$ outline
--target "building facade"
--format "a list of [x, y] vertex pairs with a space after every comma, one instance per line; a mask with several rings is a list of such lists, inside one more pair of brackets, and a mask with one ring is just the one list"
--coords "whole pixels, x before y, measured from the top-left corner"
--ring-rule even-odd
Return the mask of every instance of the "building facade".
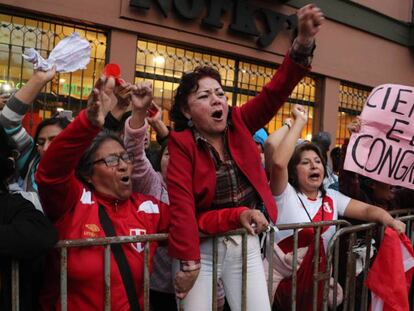
[[[90, 42], [92, 49], [90, 62], [86, 69], [70, 74], [61, 74], [45, 88], [34, 105], [27, 121], [29, 127], [34, 127], [35, 123], [61, 109], [72, 110], [75, 114], [86, 106], [86, 99], [106, 63], [112, 62], [120, 64], [124, 80], [131, 81], [149, 80], [153, 82], [155, 99], [163, 109], [163, 120], [170, 125], [168, 114], [173, 96], [181, 75], [199, 65], [211, 65], [219, 70], [223, 78], [223, 84], [231, 105], [241, 105], [257, 93], [272, 76], [282, 61], [294, 36], [297, 21], [295, 17], [296, 9], [310, 2], [302, 0], [256, 1], [241, 0], [223, 1], [209, 0], [92, 0], [88, 1], [38, 0], [2, 0], [0, 7], [0, 82], [3, 93], [21, 87], [32, 74], [31, 64], [24, 61], [21, 56], [25, 48], [34, 47], [45, 57], [61, 39], [75, 31]], [[323, 130], [330, 132], [338, 146], [348, 136], [346, 126], [361, 110], [372, 87], [384, 83], [414, 85], [414, 52], [413, 0], [388, 1], [358, 0], [321, 0], [315, 2], [324, 12], [326, 19], [318, 37], [311, 73], [300, 82], [287, 102], [267, 127], [271, 133], [289, 116], [291, 104], [299, 102], [308, 108], [309, 123], [302, 133], [303, 138], [310, 139], [313, 133]]]

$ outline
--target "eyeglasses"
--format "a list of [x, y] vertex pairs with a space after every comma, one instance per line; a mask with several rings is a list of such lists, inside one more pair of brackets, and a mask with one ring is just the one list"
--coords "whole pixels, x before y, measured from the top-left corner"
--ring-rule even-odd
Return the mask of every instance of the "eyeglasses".
[[119, 165], [121, 159], [126, 163], [130, 164], [133, 160], [133, 154], [131, 153], [122, 153], [121, 155], [117, 155], [113, 154], [101, 159], [95, 160], [97, 161], [92, 162], [92, 164], [97, 164], [95, 163], [103, 162], [105, 163], [107, 167], [115, 167]]

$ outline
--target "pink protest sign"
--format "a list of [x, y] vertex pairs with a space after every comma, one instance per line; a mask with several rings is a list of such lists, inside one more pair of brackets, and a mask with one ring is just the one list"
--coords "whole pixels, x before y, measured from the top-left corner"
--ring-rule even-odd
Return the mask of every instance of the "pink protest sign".
[[386, 84], [376, 87], [371, 93], [360, 116], [361, 120], [361, 128], [360, 132], [351, 136], [347, 151], [344, 167], [346, 169], [382, 182], [414, 189], [414, 88], [401, 85]]

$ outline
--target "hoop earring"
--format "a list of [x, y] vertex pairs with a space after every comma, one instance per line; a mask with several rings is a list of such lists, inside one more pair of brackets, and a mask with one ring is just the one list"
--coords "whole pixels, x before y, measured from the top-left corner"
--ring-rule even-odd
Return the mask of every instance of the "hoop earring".
[[191, 128], [194, 126], [194, 125], [191, 118], [187, 121], [187, 123], [188, 127]]

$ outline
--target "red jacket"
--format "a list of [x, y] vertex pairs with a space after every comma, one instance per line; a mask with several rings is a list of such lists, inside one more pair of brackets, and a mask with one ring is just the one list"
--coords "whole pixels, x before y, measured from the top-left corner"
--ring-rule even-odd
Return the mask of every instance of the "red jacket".
[[[100, 129], [92, 127], [84, 111], [60, 134], [56, 137], [42, 159], [37, 172], [36, 178], [45, 213], [53, 220], [58, 231], [60, 239], [76, 239], [100, 237], [105, 237], [104, 231], [100, 223], [98, 214], [99, 204], [104, 206], [108, 215], [112, 222], [117, 235], [124, 236], [156, 233], [160, 231], [166, 231], [169, 223], [169, 211], [167, 206], [152, 197], [134, 193], [128, 200], [122, 201], [100, 195], [87, 189], [75, 177], [74, 170], [80, 158]], [[104, 310], [104, 247], [87, 247], [85, 248], [73, 248], [68, 250], [68, 310]], [[143, 303], [143, 275], [144, 259], [143, 244], [123, 244], [123, 249], [129, 263], [142, 309]], [[41, 301], [43, 310], [60, 309], [60, 303], [58, 296], [59, 257], [56, 252], [52, 257], [48, 271], [46, 286]], [[111, 302], [112, 310], [130, 310], [128, 300], [116, 262], [111, 254]], [[150, 256], [154, 253], [156, 247], [155, 243], [151, 243]]]
[[[168, 145], [170, 157], [167, 176], [167, 185], [170, 202], [171, 220], [169, 242], [169, 254], [173, 257], [184, 260], [200, 260], [198, 230], [196, 218], [199, 212], [209, 210], [215, 195], [216, 181], [216, 171], [214, 163], [208, 150], [195, 142], [191, 130], [187, 129], [181, 132], [171, 132]], [[234, 107], [229, 115], [229, 125], [227, 133], [227, 139], [230, 153], [237, 166], [250, 182], [264, 202], [271, 220], [275, 223], [277, 216], [277, 208], [268, 185], [267, 181], [256, 146], [252, 138], [253, 133], [267, 124], [286, 101], [296, 85], [303, 77], [307, 73], [308, 69], [293, 62], [287, 55], [284, 61], [271, 81], [265, 86], [260, 94], [240, 107]]]

